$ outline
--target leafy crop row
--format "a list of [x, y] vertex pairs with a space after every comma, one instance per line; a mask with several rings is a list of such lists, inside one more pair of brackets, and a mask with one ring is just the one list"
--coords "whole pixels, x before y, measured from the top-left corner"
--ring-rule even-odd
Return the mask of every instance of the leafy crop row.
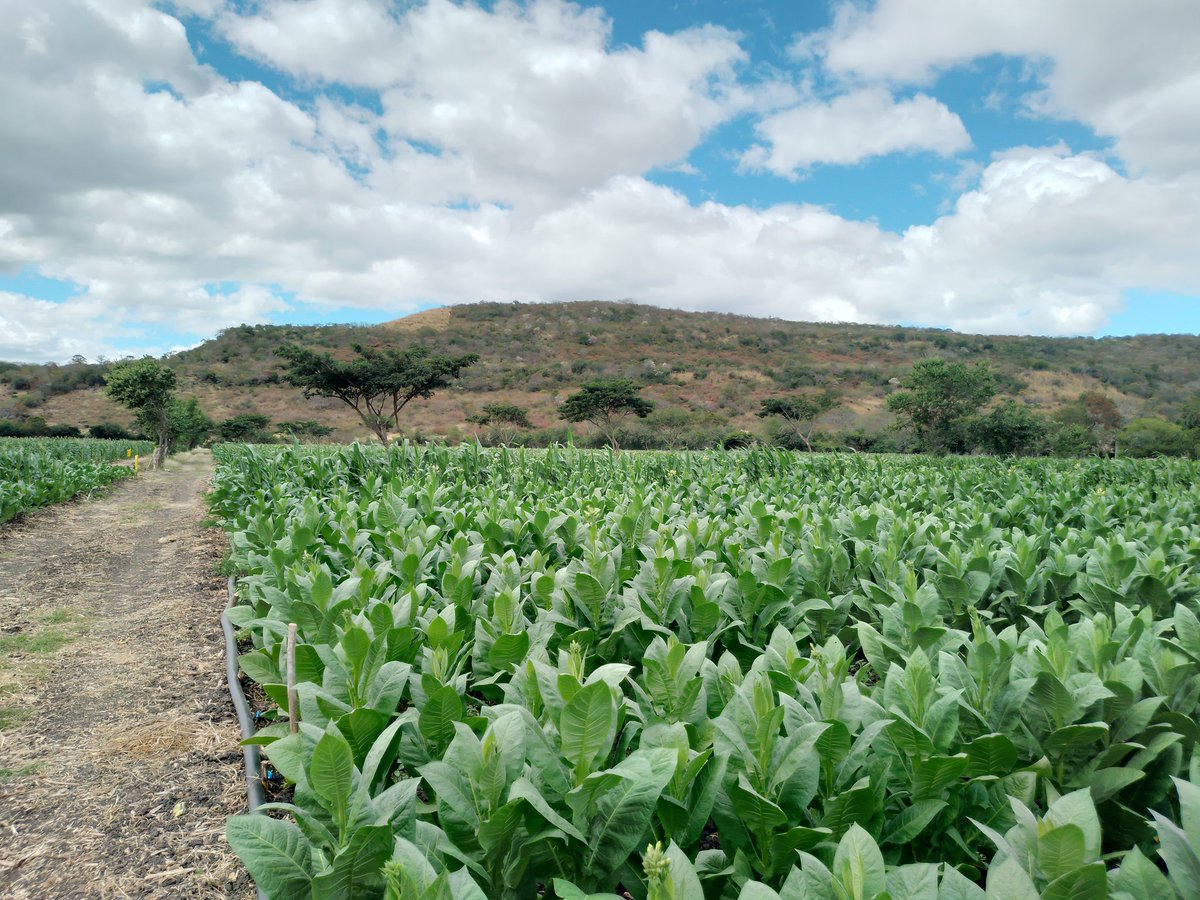
[[264, 451], [224, 446], [211, 502], [227, 522], [241, 578], [235, 622], [254, 645], [240, 665], [286, 711], [284, 643], [295, 622], [299, 731], [292, 735], [284, 715], [254, 738], [295, 793], [274, 815], [231, 818], [227, 835], [257, 881], [272, 897], [502, 898], [611, 896], [620, 889], [637, 898], [900, 898], [1200, 896], [1200, 620], [1200, 468], [1196, 464], [801, 457], [770, 451], [615, 456], [553, 449], [544, 453], [416, 448]]
[[152, 447], [149, 443], [90, 439], [0, 439], [0, 523], [7, 522], [28, 509], [61, 502], [111, 483], [133, 473], [129, 469], [112, 465], [112, 461], [125, 457], [128, 452], [145, 453]]

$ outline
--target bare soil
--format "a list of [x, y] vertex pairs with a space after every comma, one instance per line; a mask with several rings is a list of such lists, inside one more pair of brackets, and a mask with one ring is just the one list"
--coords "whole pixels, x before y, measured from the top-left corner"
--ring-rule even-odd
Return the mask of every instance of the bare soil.
[[102, 497], [41, 510], [0, 531], [0, 896], [8, 898], [204, 898], [253, 897], [251, 882], [223, 838], [225, 816], [246, 810], [238, 730], [224, 682], [223, 641], [218, 617], [225, 601], [225, 580], [219, 573], [224, 535], [202, 525], [207, 512], [202, 498], [212, 471], [211, 455], [198, 451], [169, 459], [163, 470], [124, 480]]

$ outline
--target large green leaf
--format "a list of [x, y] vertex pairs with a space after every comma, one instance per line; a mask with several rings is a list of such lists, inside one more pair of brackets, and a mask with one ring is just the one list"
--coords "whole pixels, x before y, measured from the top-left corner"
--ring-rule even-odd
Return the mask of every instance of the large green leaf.
[[1069, 873], [1082, 866], [1085, 861], [1085, 844], [1083, 831], [1076, 825], [1066, 824], [1049, 829], [1037, 837], [1037, 864], [1047, 879], [1053, 880]]
[[354, 769], [353, 753], [347, 739], [332, 725], [315, 745], [308, 768], [309, 780], [314, 793], [325, 802], [327, 809], [340, 824], [345, 820], [353, 787]]
[[675, 752], [666, 747], [636, 752], [611, 770], [621, 776], [621, 781], [597, 800], [595, 814], [587, 825], [587, 846], [583, 861], [584, 870], [597, 877], [616, 870], [637, 847], [644, 846], [647, 832], [658, 799], [673, 775], [676, 759]]
[[297, 825], [258, 814], [232, 816], [227, 820], [226, 838], [246, 867], [255, 882], [271, 900], [301, 900], [312, 896], [311, 847]]
[[730, 800], [739, 817], [750, 832], [757, 834], [769, 833], [775, 828], [784, 824], [787, 820], [787, 816], [781, 808], [755, 790], [744, 774], [739, 773], [736, 782], [728, 787]]
[[572, 766], [580, 780], [588, 774], [601, 756], [607, 755], [616, 736], [617, 712], [611, 689], [603, 681], [598, 681], [579, 690], [564, 707], [560, 720], [561, 753]]
[[831, 872], [852, 900], [871, 900], [886, 889], [886, 872], [881, 851], [869, 834], [856, 823], [850, 827], [839, 842], [834, 856]]
[[377, 897], [383, 886], [382, 866], [389, 858], [393, 849], [392, 827], [385, 825], [359, 827], [354, 833], [346, 846], [335, 855], [330, 869], [313, 878], [312, 889], [313, 900], [354, 900]]
[[1106, 871], [1103, 863], [1097, 862], [1076, 869], [1051, 881], [1041, 893], [1041, 900], [1104, 900], [1107, 896], [1107, 882]]
[[1013, 857], [1006, 857], [1001, 862], [990, 867], [987, 876], [985, 895], [988, 900], [1039, 900], [1039, 894], [1030, 876]]
[[968, 777], [991, 776], [1004, 776], [1011, 772], [1018, 759], [1018, 751], [1010, 738], [1002, 734], [994, 733], [979, 737], [967, 744], [963, 748], [968, 758], [968, 765], [964, 773]]
[[418, 716], [418, 728], [422, 736], [429, 744], [435, 756], [440, 756], [455, 734], [455, 723], [462, 721], [465, 711], [463, 700], [454, 686], [444, 685], [429, 694]]
[[1196, 847], [1192, 845], [1184, 831], [1157, 812], [1151, 811], [1160, 842], [1159, 853], [1167, 865], [1169, 875], [1172, 883], [1185, 900], [1200, 900], [1200, 856]]
[[888, 821], [882, 841], [883, 844], [906, 844], [921, 834], [937, 814], [947, 806], [946, 801], [936, 800], [918, 800]]

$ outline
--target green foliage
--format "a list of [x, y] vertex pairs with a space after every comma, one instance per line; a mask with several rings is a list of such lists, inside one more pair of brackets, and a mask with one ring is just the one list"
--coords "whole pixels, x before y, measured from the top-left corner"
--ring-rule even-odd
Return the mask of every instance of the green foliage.
[[603, 379], [585, 383], [579, 391], [567, 397], [560, 407], [559, 416], [567, 422], [590, 422], [601, 432], [614, 450], [618, 449], [616, 428], [620, 421], [631, 414], [644, 419], [654, 408], [654, 404], [640, 396], [640, 386], [630, 379]]
[[620, 887], [636, 898], [902, 898], [1192, 896], [1200, 806], [1194, 782], [1200, 726], [1200, 547], [1192, 512], [1200, 500], [1200, 464], [1181, 460], [890, 459], [792, 454], [759, 448], [731, 453], [600, 454], [556, 448], [541, 452], [403, 445], [381, 448], [219, 448], [212, 505], [229, 527], [241, 598], [229, 615], [251, 640], [240, 666], [283, 711], [286, 625], [297, 623], [298, 735], [280, 720], [253, 738], [295, 790], [280, 826], [231, 820], [229, 839], [270, 896], [525, 898], [609, 896]]
[[296, 440], [303, 442], [323, 438], [333, 433], [333, 429], [314, 420], [299, 420], [297, 421], [285, 421], [277, 423], [276, 428], [281, 432]]
[[527, 410], [517, 405], [505, 403], [490, 403], [484, 405], [481, 413], [468, 417], [468, 421], [482, 425], [499, 424], [509, 424], [524, 428], [529, 428], [533, 427], [528, 418]]
[[972, 441], [977, 447], [987, 453], [1000, 456], [1011, 455], [1029, 455], [1038, 453], [1045, 442], [1047, 427], [1042, 417], [1009, 397], [999, 405], [971, 422], [969, 428]]
[[1200, 433], [1200, 398], [1191, 398], [1184, 406], [1179, 416], [1178, 424], [1191, 432]]
[[1092, 455], [1098, 451], [1095, 435], [1087, 426], [1080, 424], [1063, 424], [1053, 430], [1050, 434], [1048, 440], [1048, 448], [1052, 454], [1062, 457], [1076, 457]]
[[961, 451], [967, 447], [966, 421], [995, 395], [995, 380], [986, 363], [970, 367], [963, 363], [934, 358], [918, 362], [901, 381], [903, 389], [888, 396], [886, 403], [902, 424], [914, 430], [924, 450], [937, 453]]
[[62, 502], [99, 489], [133, 473], [131, 468], [113, 465], [113, 461], [126, 458], [128, 454], [147, 454], [153, 448], [148, 442], [81, 439], [46, 439], [26, 438], [15, 440], [0, 438], [0, 523], [6, 522], [33, 508]]
[[105, 375], [105, 393], [115, 401], [134, 411], [138, 425], [148, 434], [156, 439], [158, 447], [155, 458], [159, 463], [171, 440], [171, 411], [177, 379], [175, 372], [148, 356], [137, 360], [113, 365]]
[[270, 443], [274, 440], [269, 416], [257, 413], [241, 413], [223, 421], [217, 427], [217, 433], [220, 441], [257, 444]]
[[771, 398], [761, 401], [761, 407], [757, 414], [761, 418], [776, 416], [781, 418], [786, 422], [788, 427], [803, 443], [807, 450], [812, 451], [812, 445], [808, 435], [808, 429], [804, 424], [810, 422], [830, 407], [832, 402], [828, 396], [817, 398], [800, 396]]
[[1080, 426], [1086, 429], [1096, 451], [1105, 454], [1112, 454], [1114, 437], [1122, 425], [1122, 418], [1115, 404], [1110, 398], [1099, 392], [1089, 391], [1081, 394], [1074, 402], [1064, 405], [1055, 414], [1055, 419], [1065, 426]]
[[481, 412], [468, 417], [468, 421], [483, 426], [490, 426], [489, 443], [495, 444], [514, 443], [520, 436], [520, 430], [533, 429], [533, 423], [529, 420], [527, 410], [517, 405], [506, 403], [490, 403], [484, 405]]
[[1132, 421], [1118, 433], [1117, 443], [1122, 454], [1138, 458], [1157, 456], [1181, 456], [1194, 455], [1198, 449], [1197, 434], [1171, 422], [1154, 418], [1139, 418]]
[[449, 386], [464, 370], [479, 360], [477, 353], [458, 356], [432, 354], [427, 347], [414, 346], [401, 350], [390, 348], [373, 348], [355, 344], [356, 359], [346, 362], [335, 359], [331, 354], [315, 351], [296, 344], [286, 344], [278, 350], [278, 355], [287, 362], [286, 379], [290, 384], [303, 388], [306, 397], [320, 396], [337, 398], [355, 410], [386, 446], [390, 428], [396, 427], [400, 411], [415, 398], [430, 398], [435, 391]]
[[173, 399], [169, 408], [170, 426], [174, 448], [178, 450], [190, 450], [200, 445], [208, 438], [214, 427], [214, 422], [200, 407], [196, 397], [190, 396], [185, 400]]
[[88, 430], [90, 438], [108, 440], [129, 440], [134, 437], [126, 428], [111, 422], [104, 422], [90, 426]]

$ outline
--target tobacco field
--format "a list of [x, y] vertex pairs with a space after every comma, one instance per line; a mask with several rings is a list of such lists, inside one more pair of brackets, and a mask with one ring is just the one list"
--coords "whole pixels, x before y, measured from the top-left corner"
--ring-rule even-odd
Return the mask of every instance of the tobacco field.
[[[230, 614], [245, 643], [240, 669], [277, 707], [254, 740], [291, 787], [291, 802], [229, 820], [227, 837], [260, 887], [272, 898], [649, 898], [653, 900], [871, 900], [1200, 898], [1200, 464], [1183, 461], [935, 459], [797, 455], [772, 450], [646, 454], [402, 446], [388, 449], [220, 447], [211, 505], [229, 529], [239, 597]], [[298, 732], [287, 721], [284, 648], [289, 623], [297, 624]]]
[[132, 469], [113, 465], [113, 461], [126, 458], [128, 452], [143, 454], [151, 452], [153, 446], [148, 442], [66, 438], [0, 438], [0, 523], [9, 521], [28, 509], [59, 503], [110, 484], [133, 473]]

